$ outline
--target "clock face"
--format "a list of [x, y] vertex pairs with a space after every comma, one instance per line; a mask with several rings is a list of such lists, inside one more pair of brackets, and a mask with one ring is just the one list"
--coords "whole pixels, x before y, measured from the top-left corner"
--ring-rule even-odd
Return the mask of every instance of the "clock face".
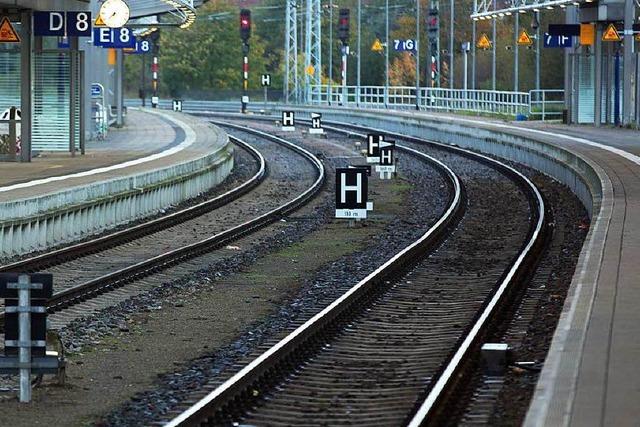
[[119, 28], [124, 26], [128, 22], [130, 13], [128, 5], [122, 0], [106, 0], [102, 5], [99, 12], [100, 16], [105, 24], [107, 26], [111, 28]]

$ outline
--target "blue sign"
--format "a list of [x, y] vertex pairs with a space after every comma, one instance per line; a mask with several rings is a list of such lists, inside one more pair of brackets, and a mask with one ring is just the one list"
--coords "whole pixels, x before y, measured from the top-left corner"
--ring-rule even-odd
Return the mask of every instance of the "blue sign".
[[573, 37], [560, 35], [550, 35], [546, 32], [544, 35], [544, 48], [569, 48], [573, 46]]
[[394, 42], [394, 50], [397, 51], [415, 51], [416, 47], [416, 43], [413, 39], [409, 39], [403, 40], [395, 39]]
[[62, 36], [64, 37], [58, 37], [58, 48], [61, 49], [66, 49], [70, 48], [70, 40], [68, 37]]
[[91, 96], [94, 97], [98, 97], [102, 96], [103, 92], [103, 88], [101, 84], [95, 83], [94, 82], [91, 86]]
[[72, 36], [76, 37], [81, 36], [91, 36], [91, 12], [83, 12], [33, 11], [34, 36]]
[[128, 28], [114, 28], [100, 27], [94, 28], [93, 35], [93, 45], [108, 48], [135, 48], [136, 43], [136, 39], [132, 31]]
[[150, 42], [147, 40], [142, 40], [140, 41], [136, 41], [135, 46], [134, 48], [128, 48], [124, 50], [125, 53], [132, 54], [144, 54], [149, 52], [150, 50]]

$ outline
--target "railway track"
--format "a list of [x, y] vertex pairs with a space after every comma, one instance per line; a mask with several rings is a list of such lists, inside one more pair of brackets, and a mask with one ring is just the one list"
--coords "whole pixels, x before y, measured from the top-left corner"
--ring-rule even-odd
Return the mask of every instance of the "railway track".
[[[444, 415], [442, 411], [467, 367], [475, 361], [479, 346], [504, 308], [519, 293], [519, 286], [534, 269], [547, 232], [544, 201], [535, 185], [517, 170], [492, 158], [465, 150], [398, 135], [391, 135], [407, 144], [397, 144], [398, 148], [425, 156], [420, 149], [427, 146], [441, 152], [440, 156], [449, 164], [462, 159], [483, 165], [477, 174], [471, 173], [468, 166], [458, 166], [458, 175], [442, 162], [432, 158], [446, 170], [455, 191], [447, 210], [437, 223], [417, 240], [395, 255], [338, 299], [275, 344], [267, 348], [220, 386], [172, 417], [168, 425], [223, 425], [237, 423], [260, 425], [336, 425], [351, 424], [386, 425], [435, 423]], [[361, 128], [337, 123], [327, 130], [352, 134]], [[493, 192], [501, 195], [498, 199], [486, 196]], [[467, 190], [467, 203], [462, 188]], [[447, 239], [441, 242], [448, 229]]]
[[[251, 131], [252, 135], [261, 141], [260, 147], [263, 153], [268, 152], [274, 165], [286, 155], [288, 161], [304, 162], [305, 177], [298, 176], [294, 184], [289, 183], [285, 191], [277, 190], [292, 171], [284, 172], [282, 167], [275, 166], [267, 173], [267, 162], [263, 154], [240, 139], [232, 137], [233, 141], [248, 151], [258, 162], [258, 170], [251, 178], [236, 188], [213, 199], [149, 222], [119, 232], [2, 267], [0, 271], [37, 271], [46, 270], [54, 274], [55, 289], [60, 289], [47, 304], [48, 313], [63, 312], [50, 317], [55, 327], [59, 327], [73, 319], [159, 284], [168, 278], [162, 274], [172, 268], [195, 269], [202, 265], [203, 257], [209, 256], [213, 251], [272, 223], [309, 202], [322, 187], [325, 179], [324, 165], [315, 155], [281, 138]], [[127, 285], [127, 291], [112, 292]], [[81, 304], [79, 310], [75, 307], [90, 299], [92, 304]]]

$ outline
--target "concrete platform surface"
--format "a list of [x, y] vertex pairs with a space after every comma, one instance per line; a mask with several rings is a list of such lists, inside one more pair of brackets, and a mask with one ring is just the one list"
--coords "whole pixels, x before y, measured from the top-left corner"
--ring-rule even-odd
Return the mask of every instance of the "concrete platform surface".
[[0, 163], [2, 174], [0, 174], [0, 187], [4, 187], [12, 184], [21, 183], [37, 179], [74, 173], [111, 165], [138, 158], [161, 150], [178, 141], [174, 125], [160, 116], [133, 109], [129, 109], [126, 126], [122, 128], [110, 128], [106, 141], [91, 141], [87, 143], [85, 156], [79, 154], [74, 157], [69, 153], [63, 153], [45, 152], [37, 154], [30, 163], [20, 163], [8, 162]]
[[75, 187], [164, 167], [171, 164], [184, 162], [220, 148], [221, 144], [216, 135], [211, 135], [211, 129], [202, 121], [171, 112], [129, 109], [126, 128], [110, 130], [108, 140], [89, 143], [84, 156], [79, 155], [43, 153], [30, 163], [0, 163], [0, 202], [24, 199], [59, 191], [63, 188]]

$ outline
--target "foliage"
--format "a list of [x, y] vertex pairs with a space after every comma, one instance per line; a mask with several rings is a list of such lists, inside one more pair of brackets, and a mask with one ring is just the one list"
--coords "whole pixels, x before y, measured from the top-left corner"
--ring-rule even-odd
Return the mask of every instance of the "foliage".
[[[244, 6], [241, 0], [208, 1], [199, 9], [197, 22], [189, 29], [161, 29], [160, 80], [161, 96], [177, 96], [203, 98], [214, 98], [222, 91], [240, 91], [242, 83], [241, 65], [242, 57], [237, 18], [240, 6], [252, 9], [252, 33], [249, 57], [250, 69], [249, 89], [260, 91], [260, 73], [272, 73], [273, 91], [279, 91], [283, 84], [285, 15], [284, 0], [266, 0], [257, 2], [252, 6]], [[341, 53], [336, 30], [339, 8], [351, 8], [351, 36], [349, 42], [351, 53], [348, 58], [347, 84], [354, 85], [357, 79], [357, 0], [333, 0], [333, 22], [329, 22], [328, 1], [323, 1], [322, 46], [322, 66], [323, 82], [327, 82], [331, 73], [334, 82], [340, 82]], [[385, 53], [372, 52], [371, 47], [376, 37], [385, 43], [385, 0], [362, 0], [361, 57], [361, 85], [384, 85]], [[504, 48], [514, 45], [513, 16], [498, 20], [496, 46], [497, 90], [513, 90], [514, 51]], [[389, 44], [393, 47], [393, 39], [416, 38], [415, 0], [389, 0], [390, 7], [389, 22]], [[455, 54], [455, 87], [462, 87], [464, 61], [460, 49], [461, 42], [475, 42], [472, 38], [470, 14], [474, 0], [455, 1], [456, 15], [453, 47]], [[398, 53], [391, 50], [389, 54], [389, 83], [415, 86], [415, 57], [406, 53]], [[561, 88], [563, 84], [563, 52], [559, 49], [542, 49], [542, 88]], [[533, 49], [520, 48], [520, 64], [519, 89], [524, 91], [534, 89], [535, 53]], [[141, 84], [141, 55], [127, 56], [125, 67], [126, 77], [125, 88], [130, 95], [137, 92]], [[449, 2], [440, 2], [441, 30], [441, 58], [443, 71], [449, 70]], [[477, 53], [477, 88], [491, 88], [491, 65], [492, 51], [479, 51]], [[426, 25], [423, 18], [420, 23], [420, 68], [422, 85], [426, 86], [429, 61]], [[304, 80], [303, 10], [306, 2], [298, 1], [298, 25], [299, 79]], [[561, 10], [542, 14], [541, 29], [553, 22], [561, 22], [563, 16]], [[491, 21], [478, 21], [477, 36], [484, 32], [491, 36]], [[521, 27], [531, 31], [531, 13], [520, 16]], [[151, 55], [146, 55], [147, 91], [150, 85], [150, 70]], [[430, 1], [421, 0], [421, 16], [426, 17]], [[217, 20], [206, 19], [210, 15], [220, 16], [225, 12], [231, 12]], [[471, 75], [471, 55], [468, 56], [469, 79]], [[328, 41], [333, 31], [333, 45]], [[446, 74], [443, 84], [448, 84]]]

